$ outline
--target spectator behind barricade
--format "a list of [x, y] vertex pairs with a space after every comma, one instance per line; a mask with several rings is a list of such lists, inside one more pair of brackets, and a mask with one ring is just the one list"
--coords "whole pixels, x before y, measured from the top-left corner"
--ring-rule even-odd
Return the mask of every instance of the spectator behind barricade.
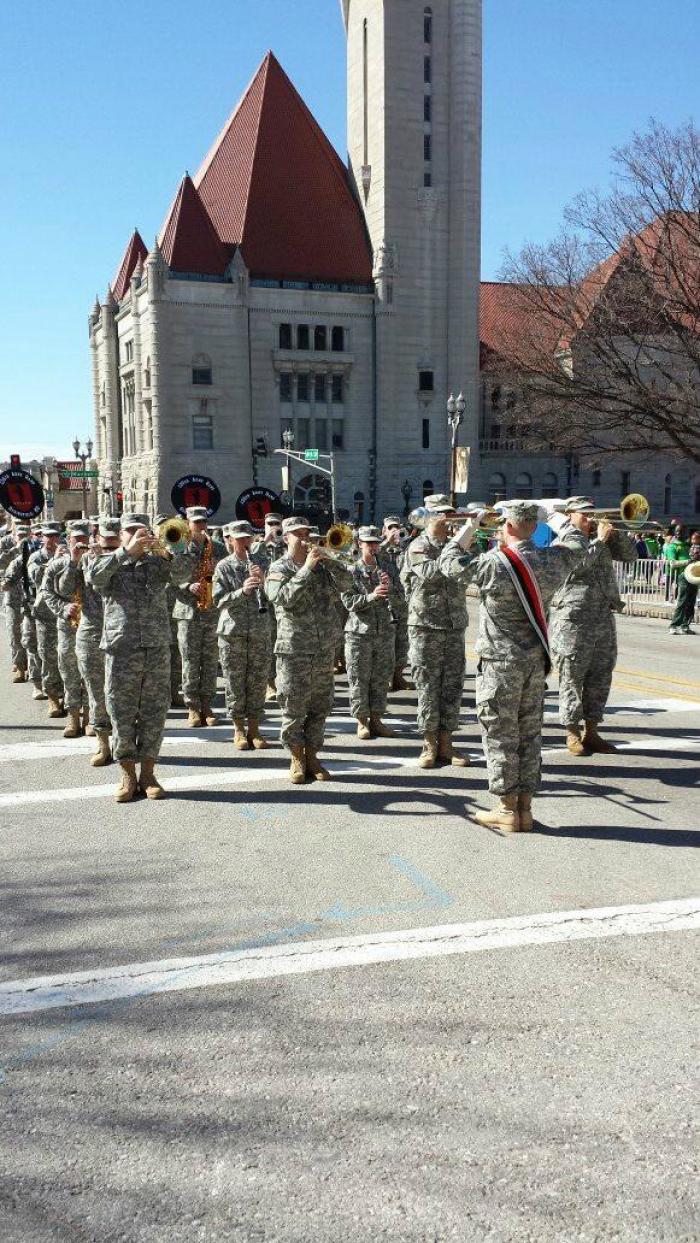
[[639, 559], [648, 559], [650, 555], [646, 539], [640, 532], [636, 536], [632, 535], [633, 540]]
[[661, 557], [662, 543], [662, 537], [653, 532], [649, 532], [644, 538], [649, 558], [657, 560]]
[[700, 574], [697, 582], [688, 581], [685, 576], [684, 571], [689, 564], [700, 564], [700, 531], [693, 531], [686, 556], [680, 558], [675, 568], [678, 575], [678, 596], [675, 610], [670, 623], [670, 633], [677, 635], [695, 634], [691, 627], [694, 617], [700, 581]]

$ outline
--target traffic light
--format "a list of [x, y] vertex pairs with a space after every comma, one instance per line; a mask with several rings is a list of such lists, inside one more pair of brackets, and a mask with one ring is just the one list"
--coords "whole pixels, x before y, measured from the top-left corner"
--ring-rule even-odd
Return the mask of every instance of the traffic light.
[[13, 469], [17, 469], [21, 468], [21, 456], [18, 454], [10, 454], [10, 467]]
[[260, 457], [268, 457], [268, 450], [266, 440], [264, 436], [261, 436], [256, 438], [254, 453]]

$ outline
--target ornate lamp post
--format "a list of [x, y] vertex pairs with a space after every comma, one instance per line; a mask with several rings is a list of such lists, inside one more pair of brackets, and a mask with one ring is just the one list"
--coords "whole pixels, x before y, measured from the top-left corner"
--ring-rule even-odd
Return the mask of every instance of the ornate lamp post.
[[404, 512], [403, 510], [404, 517], [408, 517], [410, 500], [413, 490], [409, 481], [405, 480], [401, 487], [401, 491], [404, 502]]
[[73, 443], [73, 448], [76, 459], [80, 460], [82, 474], [81, 478], [82, 488], [82, 517], [87, 519], [87, 496], [86, 463], [91, 459], [93, 447], [93, 443], [89, 437], [86, 442], [84, 451], [77, 436]]
[[456, 399], [451, 392], [447, 402], [447, 413], [448, 425], [451, 431], [450, 492], [451, 503], [454, 507], [456, 501], [455, 487], [456, 469], [456, 455], [459, 427], [463, 419], [466, 407], [466, 401], [461, 391]]

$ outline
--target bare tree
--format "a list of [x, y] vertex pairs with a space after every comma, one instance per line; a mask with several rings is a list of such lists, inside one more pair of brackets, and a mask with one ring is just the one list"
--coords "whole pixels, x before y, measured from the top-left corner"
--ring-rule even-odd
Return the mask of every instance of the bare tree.
[[652, 120], [649, 130], [613, 153], [613, 187], [610, 193], [584, 192], [567, 209], [561, 234], [547, 246], [527, 244], [517, 256], [508, 254], [501, 277], [516, 287], [510, 300], [515, 313], [508, 316], [492, 346], [488, 366], [521, 392], [517, 431], [531, 447], [546, 444], [563, 453], [579, 452], [592, 462], [610, 453], [672, 453], [700, 462], [700, 134], [691, 122], [675, 132]]

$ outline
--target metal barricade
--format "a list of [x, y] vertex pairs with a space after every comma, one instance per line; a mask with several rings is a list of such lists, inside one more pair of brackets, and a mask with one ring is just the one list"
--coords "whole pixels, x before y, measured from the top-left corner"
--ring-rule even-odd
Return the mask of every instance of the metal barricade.
[[[630, 565], [614, 561], [614, 566], [618, 589], [626, 607], [625, 611], [627, 615], [670, 617], [675, 607], [676, 602], [678, 578], [681, 571], [671, 569], [665, 559], [641, 559]], [[700, 607], [700, 597], [696, 609], [696, 621]]]

